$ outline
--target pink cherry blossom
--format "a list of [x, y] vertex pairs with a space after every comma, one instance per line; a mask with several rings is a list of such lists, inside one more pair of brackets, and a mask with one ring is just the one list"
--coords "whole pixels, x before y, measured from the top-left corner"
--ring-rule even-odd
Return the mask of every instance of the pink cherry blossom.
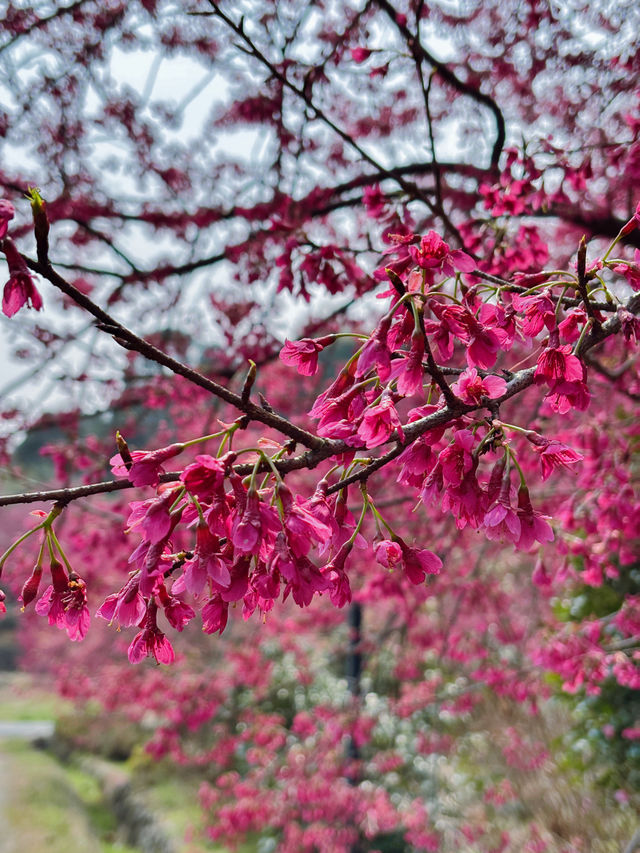
[[459, 485], [463, 477], [473, 466], [473, 459], [471, 453], [476, 440], [471, 430], [456, 430], [453, 441], [445, 449], [441, 451], [438, 458], [441, 466], [443, 479], [450, 485]]
[[120, 453], [113, 456], [110, 461], [114, 475], [127, 478], [136, 486], [158, 486], [160, 475], [164, 473], [163, 463], [169, 459], [179, 455], [184, 448], [184, 444], [173, 444], [169, 446], [152, 451], [142, 450], [131, 450], [132, 463], [129, 470], [124, 462]]
[[402, 426], [390, 395], [384, 394], [379, 403], [366, 409], [361, 423], [358, 429], [357, 435], [367, 447], [372, 448], [385, 443], [395, 432], [402, 441]]
[[146, 605], [143, 597], [140, 593], [138, 580], [134, 575], [118, 593], [108, 596], [95, 615], [111, 623], [115, 621], [119, 626], [126, 627], [139, 625], [146, 612]]
[[556, 347], [548, 346], [541, 354], [538, 359], [538, 363], [535, 372], [536, 382], [546, 382], [550, 384], [560, 381], [574, 382], [583, 380], [584, 375], [584, 368], [581, 362], [572, 352], [571, 344]]
[[546, 480], [554, 470], [561, 468], [567, 468], [571, 465], [575, 464], [584, 458], [582, 454], [574, 450], [567, 445], [555, 439], [547, 439], [533, 432], [527, 432], [527, 439], [533, 444], [534, 451], [539, 454], [542, 468], [542, 481]]
[[409, 245], [409, 252], [413, 260], [419, 267], [427, 272], [429, 282], [433, 283], [437, 274], [452, 276], [457, 270], [463, 272], [472, 272], [476, 267], [476, 263], [471, 256], [460, 250], [451, 250], [449, 246], [435, 231], [431, 230], [421, 238], [419, 247]]
[[335, 336], [331, 335], [323, 338], [315, 339], [304, 338], [298, 341], [293, 341], [286, 340], [284, 345], [280, 352], [280, 359], [286, 364], [296, 366], [298, 373], [304, 376], [311, 376], [317, 373], [318, 367], [318, 354], [329, 344], [335, 340]]
[[522, 323], [522, 330], [525, 335], [532, 338], [539, 334], [545, 326], [550, 331], [556, 327], [556, 305], [550, 297], [550, 290], [546, 289], [540, 293], [527, 296], [522, 296], [515, 293], [512, 298], [512, 303], [515, 309], [524, 313], [524, 319]]
[[480, 377], [476, 369], [472, 367], [468, 367], [460, 376], [456, 383], [451, 386], [454, 393], [465, 402], [471, 404], [480, 404], [483, 397], [494, 399], [498, 398], [504, 394], [506, 390], [507, 384], [505, 380], [499, 377], [492, 375], [488, 375], [483, 378]]
[[4, 287], [2, 306], [3, 313], [8, 317], [14, 316], [16, 312], [25, 305], [39, 311], [43, 306], [42, 299], [35, 285], [34, 280], [25, 262], [9, 238], [4, 240], [3, 247], [9, 269], [9, 279]]
[[40, 615], [46, 615], [50, 624], [66, 631], [72, 642], [84, 639], [90, 625], [90, 616], [87, 604], [86, 583], [76, 573], [70, 572], [68, 576], [60, 563], [56, 560], [52, 560], [51, 567], [52, 583], [46, 590], [35, 606], [35, 611]]
[[391, 356], [388, 346], [387, 338], [389, 333], [391, 318], [385, 317], [378, 325], [369, 339], [365, 344], [357, 362], [356, 377], [367, 375], [371, 369], [376, 368], [379, 377], [382, 382], [386, 382], [391, 372]]
[[548, 522], [548, 517], [542, 515], [534, 510], [531, 503], [528, 489], [522, 485], [518, 492], [518, 516], [521, 526], [520, 536], [516, 544], [517, 549], [528, 551], [535, 542], [542, 544], [553, 541], [554, 533]]

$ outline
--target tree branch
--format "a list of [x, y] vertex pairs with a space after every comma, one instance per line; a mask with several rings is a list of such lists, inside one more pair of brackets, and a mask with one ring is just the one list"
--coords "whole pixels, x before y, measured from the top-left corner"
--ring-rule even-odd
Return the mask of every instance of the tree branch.
[[459, 79], [449, 68], [434, 57], [421, 43], [417, 34], [413, 34], [409, 29], [406, 24], [398, 20], [396, 8], [386, 0], [376, 0], [377, 5], [385, 12], [400, 32], [415, 56], [418, 53], [430, 64], [441, 78], [459, 92], [468, 96], [487, 107], [494, 115], [496, 123], [496, 139], [492, 150], [491, 161], [491, 167], [497, 168], [501, 152], [504, 146], [506, 134], [504, 116], [495, 101], [489, 96]]

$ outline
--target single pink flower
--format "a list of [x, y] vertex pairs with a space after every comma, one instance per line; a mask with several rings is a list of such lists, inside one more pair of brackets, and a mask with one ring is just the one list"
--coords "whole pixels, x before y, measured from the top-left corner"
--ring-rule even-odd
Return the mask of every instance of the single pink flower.
[[555, 347], [549, 346], [542, 352], [538, 359], [538, 363], [534, 374], [536, 382], [546, 382], [550, 384], [560, 381], [566, 381], [570, 382], [584, 380], [584, 369], [581, 362], [572, 352], [571, 344]]
[[329, 584], [329, 594], [332, 605], [341, 608], [352, 601], [352, 595], [349, 580], [344, 568], [345, 562], [353, 547], [353, 543], [347, 541], [328, 564], [321, 569], [322, 574]]
[[379, 446], [388, 440], [395, 431], [401, 441], [403, 437], [402, 426], [392, 400], [388, 394], [383, 394], [379, 403], [366, 409], [357, 433], [358, 436], [368, 448]]
[[534, 445], [534, 449], [540, 456], [542, 471], [542, 481], [546, 480], [550, 475], [554, 469], [565, 468], [580, 461], [584, 458], [581, 454], [568, 446], [555, 439], [547, 439], [533, 432], [529, 432], [526, 436], [530, 442]]
[[543, 544], [554, 540], [554, 533], [547, 520], [548, 517], [542, 515], [534, 510], [531, 503], [527, 486], [521, 486], [518, 492], [518, 516], [521, 526], [520, 536], [516, 544], [516, 549], [528, 551], [535, 542]]
[[164, 584], [159, 587], [158, 593], [161, 604], [164, 610], [165, 616], [170, 625], [180, 633], [195, 616], [195, 611], [187, 604], [183, 602], [175, 596], [169, 594]]
[[235, 454], [229, 453], [218, 459], [205, 454], [196, 456], [196, 460], [185, 468], [180, 477], [188, 492], [194, 495], [199, 499], [208, 503], [212, 502], [213, 495], [218, 494], [223, 490], [224, 481], [227, 468], [235, 458]]
[[127, 531], [141, 528], [145, 539], [154, 544], [158, 543], [164, 540], [175, 526], [175, 522], [168, 511], [175, 500], [175, 489], [170, 489], [159, 497], [141, 501], [134, 501], [129, 504], [131, 511], [127, 521]]
[[164, 473], [163, 462], [180, 454], [184, 448], [184, 444], [173, 444], [166, 447], [151, 451], [143, 450], [135, 450], [131, 451], [132, 464], [129, 470], [125, 464], [120, 453], [113, 456], [110, 460], [112, 471], [115, 476], [128, 478], [136, 487], [148, 486], [157, 486], [159, 482], [159, 476]]
[[491, 375], [481, 378], [476, 369], [472, 367], [468, 367], [460, 376], [457, 382], [451, 386], [453, 391], [460, 399], [469, 404], [480, 404], [483, 397], [493, 399], [497, 399], [505, 393], [507, 384], [505, 380], [499, 377]]
[[222, 635], [228, 620], [228, 603], [222, 600], [218, 592], [204, 605], [201, 613], [203, 624], [203, 631], [208, 634], [217, 632]]
[[468, 523], [474, 528], [480, 527], [487, 504], [487, 496], [478, 482], [476, 474], [477, 460], [474, 460], [472, 467], [465, 473], [459, 484], [449, 484], [444, 492], [442, 500], [442, 511], [451, 513], [454, 517], [457, 528], [462, 530]]
[[9, 269], [9, 279], [4, 287], [2, 306], [3, 313], [10, 318], [25, 305], [39, 311], [43, 304], [39, 293], [35, 286], [34, 280], [24, 260], [10, 239], [4, 239], [3, 248]]
[[582, 308], [577, 308], [572, 310], [558, 326], [559, 337], [570, 344], [574, 343], [578, 340], [582, 328], [587, 320], [587, 316], [586, 311]]
[[621, 274], [627, 281], [634, 291], [640, 290], [640, 249], [634, 249], [634, 262], [624, 262], [613, 267], [614, 271]]
[[151, 600], [141, 624], [142, 629], [134, 638], [129, 647], [128, 652], [129, 661], [133, 664], [139, 663], [147, 656], [154, 657], [158, 664], [172, 664], [176, 658], [172, 645], [165, 635], [157, 626], [157, 605]]
[[429, 442], [425, 436], [421, 436], [406, 448], [398, 458], [397, 463], [403, 465], [397, 478], [397, 482], [418, 488], [435, 465], [436, 461], [436, 456]]
[[90, 625], [90, 614], [87, 606], [86, 583], [74, 572], [70, 572], [68, 576], [59, 562], [55, 560], [51, 563], [52, 584], [46, 590], [37, 603], [35, 609], [39, 615], [46, 615], [50, 624], [66, 631], [72, 642], [84, 639]]
[[392, 318], [386, 317], [381, 321], [365, 344], [357, 362], [356, 377], [364, 376], [375, 367], [381, 381], [386, 383], [391, 371], [391, 355], [387, 341]]
[[584, 381], [565, 381], [562, 380], [554, 382], [545, 398], [552, 410], [559, 414], [565, 414], [572, 409], [583, 411], [587, 409], [590, 403], [591, 395]]
[[378, 541], [374, 545], [374, 553], [376, 561], [381, 565], [387, 568], [392, 569], [403, 564], [403, 556], [400, 544], [396, 541], [386, 539]]
[[406, 358], [400, 361], [399, 366], [393, 372], [397, 377], [397, 391], [403, 396], [408, 396], [419, 393], [423, 389], [424, 375], [423, 359], [425, 352], [424, 336], [420, 330], [412, 334], [410, 351]]
[[522, 331], [528, 337], [532, 338], [539, 334], [545, 326], [550, 331], [556, 327], [556, 305], [550, 297], [551, 290], [546, 289], [540, 293], [527, 296], [513, 295], [512, 302], [515, 309], [524, 313], [524, 318], [522, 322]]
[[298, 341], [292, 341], [286, 340], [284, 345], [280, 352], [279, 358], [287, 365], [295, 366], [299, 374], [306, 376], [310, 376], [316, 374], [318, 369], [318, 353], [335, 340], [334, 334], [317, 339], [304, 338]]
[[199, 523], [196, 529], [196, 543], [193, 560], [189, 560], [186, 565], [184, 575], [184, 584], [187, 591], [194, 595], [199, 596], [204, 590], [207, 580], [211, 580], [218, 588], [229, 588], [231, 581], [229, 567], [220, 549], [220, 541], [218, 536], [213, 534], [207, 524]]
[[465, 475], [473, 466], [473, 459], [471, 452], [475, 443], [475, 437], [471, 430], [457, 430], [454, 435], [454, 440], [444, 449], [440, 453], [438, 459], [441, 466], [443, 479], [450, 485], [459, 485]]
[[521, 522], [516, 510], [511, 507], [511, 485], [509, 476], [505, 469], [504, 456], [500, 461], [500, 465], [496, 467], [496, 476], [501, 475], [502, 482], [499, 493], [495, 501], [485, 514], [482, 525], [489, 540], [506, 540], [516, 543], [520, 539], [521, 531]]
[[119, 626], [126, 627], [139, 625], [146, 612], [146, 604], [139, 590], [139, 583], [137, 578], [133, 576], [118, 593], [108, 596], [96, 613], [96, 616], [104, 619], [110, 623], [116, 621]]
[[402, 552], [404, 564], [404, 570], [411, 583], [418, 585], [424, 582], [427, 574], [434, 575], [439, 574], [442, 567], [442, 561], [436, 554], [431, 551], [426, 549], [418, 550], [407, 545], [402, 539], [398, 539]]
[[421, 238], [419, 246], [409, 245], [409, 252], [413, 260], [419, 267], [427, 272], [428, 281], [433, 284], [436, 274], [447, 276], [453, 276], [456, 270], [463, 272], [471, 272], [476, 268], [476, 264], [471, 256], [460, 250], [451, 250], [449, 246], [435, 231], [431, 230]]
[[306, 555], [314, 542], [317, 543], [325, 541], [332, 536], [332, 530], [330, 526], [319, 518], [314, 512], [313, 507], [301, 499], [294, 501], [293, 496], [289, 488], [282, 483], [277, 488], [277, 495], [281, 502], [283, 510], [285, 531], [287, 531], [289, 544], [295, 556]]

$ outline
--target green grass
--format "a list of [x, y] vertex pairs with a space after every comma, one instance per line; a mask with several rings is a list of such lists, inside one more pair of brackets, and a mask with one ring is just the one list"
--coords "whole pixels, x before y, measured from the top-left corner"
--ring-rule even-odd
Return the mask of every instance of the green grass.
[[90, 776], [75, 768], [68, 768], [61, 765], [45, 752], [33, 748], [25, 742], [8, 740], [1, 743], [0, 768], [4, 779], [11, 781], [4, 784], [4, 832], [11, 840], [16, 850], [32, 853], [70, 853], [75, 850], [84, 853], [138, 853], [132, 848], [115, 841], [116, 824], [113, 814], [104, 805], [98, 783]]
[[54, 693], [52, 689], [40, 684], [32, 677], [25, 674], [13, 673], [8, 677], [5, 676], [0, 684], [0, 721], [19, 721], [52, 720], [71, 708], [71, 704]]

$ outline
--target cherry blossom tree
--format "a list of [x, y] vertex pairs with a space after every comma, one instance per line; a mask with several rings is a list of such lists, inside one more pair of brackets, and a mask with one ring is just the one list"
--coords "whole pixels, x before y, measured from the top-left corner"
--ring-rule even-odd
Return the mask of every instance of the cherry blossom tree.
[[[0, 498], [8, 518], [1, 575], [24, 611], [25, 643], [36, 666], [50, 666], [51, 633], [82, 643], [54, 655], [63, 690], [139, 719], [152, 710], [161, 721], [147, 747], [155, 755], [205, 770], [204, 803], [213, 837], [268, 839], [278, 850], [591, 850], [587, 827], [560, 816], [545, 822], [542, 795], [531, 793], [530, 774], [555, 770], [545, 709], [552, 695], [564, 693], [591, 703], [593, 742], [637, 763], [640, 736], [640, 577], [638, 576], [638, 342], [640, 309], [640, 104], [638, 99], [638, 17], [633, 4], [560, 6], [543, 2], [310, 4], [198, 0], [188, 7], [164, 1], [7, 5], [0, 60], [4, 64], [0, 237], [7, 268], [2, 304], [7, 340], [26, 365], [3, 389], [3, 459], [13, 492]], [[34, 492], [11, 457], [25, 435], [54, 424], [58, 435], [42, 449], [54, 465], [54, 480]], [[623, 813], [620, 838], [639, 794], [631, 777], [614, 779], [609, 794]], [[470, 766], [483, 766], [483, 791], [472, 790]], [[517, 801], [526, 811], [517, 827], [509, 809]], [[86, 433], [90, 413], [109, 428]]]

